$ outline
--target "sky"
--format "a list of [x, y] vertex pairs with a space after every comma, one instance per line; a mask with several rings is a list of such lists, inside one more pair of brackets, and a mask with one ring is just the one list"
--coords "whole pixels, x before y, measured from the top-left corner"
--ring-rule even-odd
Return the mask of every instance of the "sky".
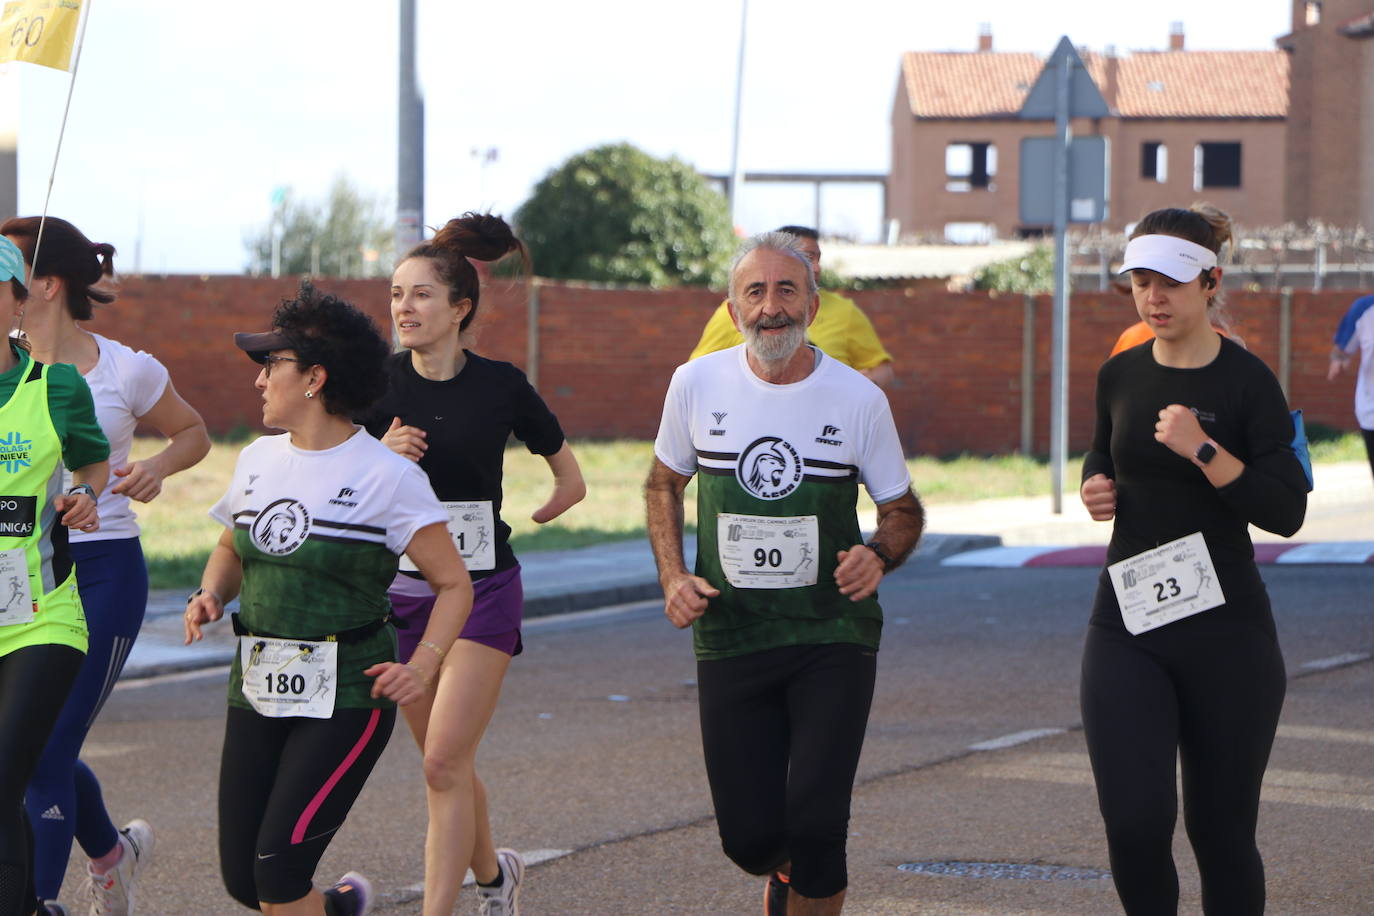
[[[239, 273], [249, 261], [243, 239], [268, 223], [275, 188], [319, 199], [339, 174], [395, 209], [398, 4], [389, 0], [88, 0], [87, 31], [48, 211], [117, 246], [117, 270], [150, 273]], [[707, 174], [729, 172], [742, 0], [586, 0], [418, 1], [418, 78], [426, 102], [426, 224], [433, 225], [469, 209], [512, 215], [541, 178], [575, 152], [605, 143], [628, 141], [657, 156], [676, 156]], [[980, 23], [990, 23], [995, 50], [1050, 53], [1062, 35], [1096, 51], [1166, 48], [1171, 21], [1181, 21], [1192, 50], [1268, 49], [1290, 28], [1291, 0], [1157, 0], [1153, 3], [1104, 4], [1099, 0], [991, 0], [949, 4], [918, 0], [749, 0], [740, 156], [749, 171], [886, 172], [890, 157], [890, 117], [902, 51], [975, 50]], [[70, 75], [33, 65], [0, 65], [0, 116], [16, 117], [5, 99], [18, 97], [19, 209], [27, 215], [42, 210]], [[753, 185], [744, 190], [739, 229], [749, 233], [813, 219], [814, 196], [807, 185]], [[823, 232], [871, 242], [881, 237], [881, 197], [877, 189], [830, 187], [821, 198]]]

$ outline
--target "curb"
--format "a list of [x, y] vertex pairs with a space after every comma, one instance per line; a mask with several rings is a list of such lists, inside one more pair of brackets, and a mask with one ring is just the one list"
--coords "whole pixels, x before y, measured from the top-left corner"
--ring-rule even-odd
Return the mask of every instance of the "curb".
[[[185, 605], [185, 591], [161, 589], [150, 592], [146, 618], [120, 680], [130, 680], [182, 673], [230, 664], [237, 644], [226, 626], [208, 627], [204, 641], [192, 647], [182, 647], [181, 613]], [[661, 590], [651, 560], [641, 568], [616, 576], [607, 574], [594, 584], [572, 582], [549, 573], [562, 560], [546, 554], [542, 565], [533, 559], [539, 554], [531, 553], [528, 561], [524, 617], [530, 619], [661, 598]], [[962, 534], [927, 534], [908, 563], [935, 566], [941, 558], [966, 551], [1002, 546], [1002, 538], [994, 535]], [[643, 541], [643, 557], [651, 557], [647, 543]], [[543, 565], [543, 576], [534, 570]], [[688, 541], [689, 552], [696, 548]]]

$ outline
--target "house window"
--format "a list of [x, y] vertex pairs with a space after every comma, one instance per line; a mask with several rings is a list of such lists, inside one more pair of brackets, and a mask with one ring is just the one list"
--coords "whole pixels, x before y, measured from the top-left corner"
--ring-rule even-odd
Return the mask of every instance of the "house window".
[[994, 180], [997, 168], [996, 145], [985, 142], [959, 142], [948, 144], [946, 148], [946, 190], [953, 192], [967, 192], [973, 190], [995, 190]]
[[995, 224], [974, 222], [951, 222], [944, 225], [944, 238], [947, 243], [954, 244], [974, 245], [989, 244], [997, 238], [997, 230]]
[[1164, 143], [1157, 141], [1147, 141], [1141, 144], [1141, 178], [1162, 183], [1167, 180], [1167, 148]]
[[1305, 24], [1308, 26], [1314, 26], [1319, 24], [1321, 20], [1322, 4], [1321, 0], [1308, 0], [1305, 5]]
[[1195, 150], [1194, 175], [1194, 190], [1201, 190], [1207, 188], [1239, 188], [1242, 184], [1241, 144], [1236, 142], [1207, 142], [1198, 144]]

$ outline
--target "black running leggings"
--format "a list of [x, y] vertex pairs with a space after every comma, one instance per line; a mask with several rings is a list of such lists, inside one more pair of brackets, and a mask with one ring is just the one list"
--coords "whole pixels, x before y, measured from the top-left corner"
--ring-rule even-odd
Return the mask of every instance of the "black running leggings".
[[59, 645], [40, 645], [18, 649], [0, 657], [0, 916], [27, 916], [35, 907], [32, 871], [32, 837], [24, 807], [24, 793], [85, 656], [75, 648]]
[[784, 647], [727, 659], [698, 662], [700, 717], [707, 772], [724, 853], [746, 872], [763, 875], [791, 861], [791, 888], [804, 897], [827, 898], [847, 888], [846, 844], [852, 790], [870, 709], [876, 672], [876, 651], [845, 644]]
[[1138, 636], [1103, 625], [1089, 626], [1082, 666], [1081, 703], [1085, 734], [1106, 830], [1113, 878], [1127, 916], [1175, 916], [1178, 904], [1178, 880], [1171, 849], [1177, 811], [1176, 758], [1181, 760], [1185, 826], [1201, 875], [1203, 912], [1209, 916], [1258, 916], [1265, 905], [1264, 869], [1255, 838], [1261, 787], [1286, 688], [1285, 669], [1265, 598], [1260, 596], [1253, 621], [1234, 619], [1234, 605], [1212, 619], [1205, 612]]
[[309, 894], [316, 865], [351, 808], [390, 737], [396, 715], [394, 705], [384, 709], [336, 708], [331, 719], [262, 717], [252, 710], [229, 706], [219, 782], [219, 842], [222, 876], [229, 894], [246, 907], [257, 910], [260, 903], [291, 903]]
[[1362, 427], [1361, 431], [1364, 441], [1369, 462], [1371, 466], [1371, 471], [1374, 471], [1374, 429], [1363, 429]]

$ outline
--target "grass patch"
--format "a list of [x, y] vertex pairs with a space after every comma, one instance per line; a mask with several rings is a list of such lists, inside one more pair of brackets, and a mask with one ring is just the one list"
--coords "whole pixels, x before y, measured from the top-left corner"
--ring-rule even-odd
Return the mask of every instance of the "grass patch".
[[[528, 518], [550, 494], [552, 479], [545, 462], [517, 443], [506, 451], [504, 519], [512, 526], [512, 544], [516, 552], [580, 547], [645, 536], [642, 485], [652, 461], [652, 443], [646, 441], [574, 442], [574, 448], [588, 485], [588, 498], [556, 521], [540, 527]], [[206, 558], [223, 529], [206, 514], [228, 485], [242, 442], [217, 442], [201, 464], [168, 480], [163, 493], [151, 504], [136, 506], [143, 529], [143, 544], [153, 588], [195, 588]], [[965, 455], [951, 458], [916, 458], [908, 461], [915, 487], [926, 504], [1049, 494], [1051, 482], [1048, 461], [1019, 455], [987, 456]], [[1313, 460], [1319, 463], [1366, 460], [1361, 436], [1309, 424]], [[1065, 461], [1064, 480], [1066, 493], [1075, 494], [1081, 473], [1081, 455]], [[687, 488], [685, 512], [688, 531], [695, 531], [695, 480]], [[131, 450], [136, 460], [161, 448], [160, 440], [138, 439]], [[872, 504], [861, 487], [859, 510], [872, 510]]]

